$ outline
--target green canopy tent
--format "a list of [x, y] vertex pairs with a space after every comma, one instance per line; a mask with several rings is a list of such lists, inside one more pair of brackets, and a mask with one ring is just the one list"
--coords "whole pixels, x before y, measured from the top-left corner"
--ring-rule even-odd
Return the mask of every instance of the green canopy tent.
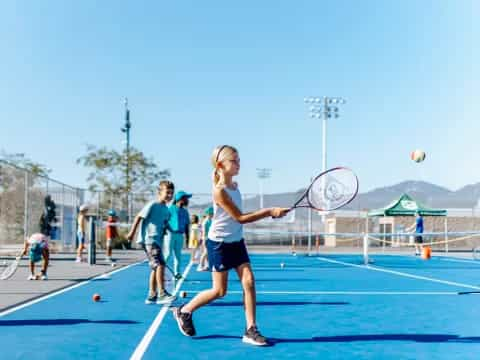
[[[444, 226], [445, 236], [445, 240], [448, 240], [447, 234], [448, 230], [447, 215], [447, 210], [441, 209], [435, 209], [427, 207], [417, 201], [407, 194], [405, 193], [388, 205], [382, 208], [372, 210], [367, 213], [366, 226], [366, 230], [368, 233], [368, 218], [373, 217], [388, 216], [392, 217], [397, 216], [414, 216], [418, 211], [423, 216], [444, 216], [445, 218]], [[447, 252], [448, 250], [447, 243], [445, 243]]]
[[372, 210], [368, 212], [368, 217], [383, 216], [414, 216], [417, 211], [423, 216], [447, 216], [447, 210], [429, 208], [415, 200], [407, 194], [403, 194], [401, 197], [394, 201], [390, 204], [383, 208]]

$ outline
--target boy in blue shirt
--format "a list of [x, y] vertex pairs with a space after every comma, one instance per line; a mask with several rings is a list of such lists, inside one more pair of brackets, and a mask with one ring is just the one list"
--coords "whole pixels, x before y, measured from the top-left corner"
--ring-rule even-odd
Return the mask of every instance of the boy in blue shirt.
[[170, 217], [168, 224], [168, 228], [169, 234], [166, 239], [163, 250], [165, 255], [165, 260], [167, 264], [172, 254], [173, 256], [173, 268], [176, 280], [181, 278], [180, 270], [181, 260], [181, 253], [184, 241], [188, 244], [190, 217], [188, 210], [186, 208], [192, 195], [183, 191], [178, 191], [175, 195], [173, 204], [169, 207]]
[[165, 261], [162, 251], [165, 230], [170, 217], [170, 213], [167, 204], [172, 199], [174, 192], [174, 185], [171, 181], [164, 180], [159, 184], [157, 201], [148, 202], [135, 218], [130, 231], [126, 237], [132, 241], [139, 226], [140, 230], [137, 236], [137, 244], [141, 245], [147, 256], [151, 270], [149, 281], [149, 293], [145, 303], [150, 304], [154, 303], [163, 304], [173, 301], [175, 297], [168, 293], [165, 289], [164, 283]]

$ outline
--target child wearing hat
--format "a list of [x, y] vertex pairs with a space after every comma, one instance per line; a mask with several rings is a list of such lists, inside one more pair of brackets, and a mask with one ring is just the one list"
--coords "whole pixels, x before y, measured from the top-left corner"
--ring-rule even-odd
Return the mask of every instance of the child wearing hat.
[[177, 280], [181, 278], [180, 268], [181, 266], [181, 252], [184, 243], [188, 244], [190, 223], [190, 216], [188, 211], [186, 208], [192, 195], [184, 191], [178, 191], [175, 195], [173, 203], [169, 208], [170, 214], [170, 218], [168, 222], [168, 235], [165, 240], [163, 251], [165, 257], [165, 261], [168, 265], [169, 258], [173, 256], [173, 267], [174, 275]]

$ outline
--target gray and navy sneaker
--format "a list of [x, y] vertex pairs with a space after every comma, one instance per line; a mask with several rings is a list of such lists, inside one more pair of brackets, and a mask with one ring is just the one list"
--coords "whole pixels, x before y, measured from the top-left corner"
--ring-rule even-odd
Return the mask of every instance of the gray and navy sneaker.
[[145, 304], [153, 304], [157, 302], [157, 295], [155, 294], [153, 295], [149, 295], [145, 301]]
[[182, 313], [181, 310], [184, 305], [181, 306], [176, 308], [172, 308], [174, 317], [177, 322], [179, 329], [182, 333], [183, 335], [188, 336], [195, 336], [196, 334], [191, 313]]
[[158, 304], [166, 304], [171, 302], [175, 300], [176, 298], [176, 296], [174, 296], [169, 293], [165, 290], [157, 297], [156, 302]]
[[253, 345], [260, 346], [264, 346], [268, 345], [268, 341], [265, 337], [261, 335], [259, 331], [255, 325], [254, 325], [247, 329], [242, 339], [243, 342], [246, 343]]

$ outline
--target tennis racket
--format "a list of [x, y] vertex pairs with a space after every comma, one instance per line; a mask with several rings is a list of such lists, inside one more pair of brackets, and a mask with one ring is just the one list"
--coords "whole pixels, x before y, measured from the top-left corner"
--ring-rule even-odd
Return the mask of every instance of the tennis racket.
[[290, 209], [301, 208], [312, 208], [321, 211], [330, 211], [338, 209], [350, 203], [357, 195], [359, 186], [358, 179], [354, 172], [348, 168], [344, 167], [336, 167], [325, 171], [316, 176], [306, 190]]
[[0, 280], [6, 280], [10, 278], [15, 273], [17, 269], [19, 264], [22, 257], [22, 253], [20, 253], [15, 259], [10, 262], [0, 275]]

